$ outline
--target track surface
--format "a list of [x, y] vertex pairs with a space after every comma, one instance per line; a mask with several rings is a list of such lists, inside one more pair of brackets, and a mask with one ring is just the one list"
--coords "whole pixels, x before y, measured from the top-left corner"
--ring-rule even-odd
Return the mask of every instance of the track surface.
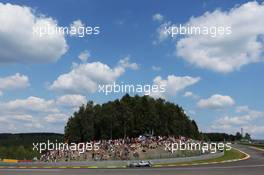
[[242, 161], [226, 163], [221, 164], [205, 165], [190, 166], [182, 167], [160, 168], [150, 168], [128, 169], [0, 169], [0, 174], [3, 175], [263, 175], [264, 169], [264, 152], [262, 151], [255, 150], [245, 146], [238, 145], [235, 147], [247, 153], [251, 156], [249, 159]]

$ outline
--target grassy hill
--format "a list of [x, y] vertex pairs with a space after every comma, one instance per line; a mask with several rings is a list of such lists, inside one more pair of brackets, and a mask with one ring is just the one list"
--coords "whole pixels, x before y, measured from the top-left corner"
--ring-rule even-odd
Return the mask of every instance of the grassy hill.
[[46, 142], [49, 140], [55, 142], [57, 139], [57, 142], [62, 142], [63, 140], [63, 134], [49, 133], [21, 133], [17, 134], [3, 133], [4, 134], [0, 134], [0, 159], [8, 158], [11, 159], [20, 159], [22, 160], [27, 159], [31, 159], [34, 157], [39, 156], [39, 153], [35, 151], [32, 151], [33, 147], [33, 143]]

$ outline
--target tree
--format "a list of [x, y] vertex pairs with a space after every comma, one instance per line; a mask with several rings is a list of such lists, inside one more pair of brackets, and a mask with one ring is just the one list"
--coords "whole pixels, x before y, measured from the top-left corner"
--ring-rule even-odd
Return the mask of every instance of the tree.
[[249, 133], [246, 133], [245, 135], [245, 139], [250, 141], [251, 139], [251, 137]]
[[85, 105], [81, 106], [78, 111], [74, 112], [73, 116], [70, 117], [65, 128], [65, 139], [71, 142], [80, 142], [89, 141], [95, 139], [112, 139], [130, 137], [137, 137], [142, 134], [151, 134], [165, 136], [184, 136], [194, 138], [199, 138], [200, 134], [195, 121], [189, 119], [189, 117], [184, 112], [183, 108], [173, 103], [167, 102], [162, 99], [155, 99], [148, 96], [138, 96], [132, 97], [127, 94], [119, 100], [110, 101], [106, 103], [102, 104], [93, 105], [93, 102], [89, 102]]
[[236, 135], [236, 140], [241, 140], [242, 138], [242, 134], [239, 132], [237, 132]]
[[231, 134], [221, 133], [202, 133], [202, 139], [206, 141], [213, 141], [217, 142], [226, 141], [234, 141], [236, 140], [236, 136]]

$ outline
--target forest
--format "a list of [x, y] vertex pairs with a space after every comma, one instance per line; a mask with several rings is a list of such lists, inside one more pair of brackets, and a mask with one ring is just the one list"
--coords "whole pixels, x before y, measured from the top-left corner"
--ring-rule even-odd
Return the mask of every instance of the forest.
[[126, 94], [119, 101], [119, 99], [102, 104], [95, 104], [91, 101], [79, 108], [69, 119], [65, 128], [65, 139], [71, 142], [79, 142], [104, 139], [113, 139], [131, 137], [137, 137], [143, 134], [149, 134], [157, 136], [183, 136], [196, 139], [200, 139], [200, 134], [196, 122], [186, 115], [184, 109], [176, 104], [161, 99], [157, 99], [147, 96], [137, 96], [132, 97]]

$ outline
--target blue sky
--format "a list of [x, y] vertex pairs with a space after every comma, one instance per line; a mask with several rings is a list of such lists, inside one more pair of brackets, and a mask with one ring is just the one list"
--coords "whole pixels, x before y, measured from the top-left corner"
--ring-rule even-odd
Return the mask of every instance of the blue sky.
[[[79, 105], [89, 100], [101, 103], [121, 97], [123, 93], [107, 95], [98, 92], [91, 86], [103, 82], [122, 82], [132, 84], [166, 84], [167, 92], [160, 95], [168, 100], [183, 106], [187, 114], [197, 122], [201, 131], [210, 132], [223, 132], [234, 133], [242, 128], [256, 138], [264, 138], [264, 114], [263, 95], [264, 83], [261, 78], [264, 74], [263, 53], [263, 44], [264, 24], [261, 20], [264, 16], [264, 6], [261, 1], [256, 2], [244, 1], [200, 1], [192, 0], [179, 2], [169, 1], [79, 1], [66, 0], [62, 1], [26, 1], [0, 1], [0, 13], [0, 75], [0, 132], [62, 132], [66, 120]], [[70, 26], [77, 21], [86, 26], [100, 26], [100, 34], [83, 37], [61, 36], [45, 39], [32, 39], [27, 29], [38, 21], [52, 19], [52, 24], [60, 26]], [[232, 35], [221, 38], [198, 37], [185, 35], [174, 38], [169, 37], [161, 38], [162, 26], [167, 23], [173, 25], [185, 24], [226, 25], [232, 25]], [[87, 61], [80, 61], [79, 54], [87, 52]], [[78, 72], [87, 71], [79, 76]], [[120, 60], [124, 60], [126, 64], [121, 64]], [[200, 57], [201, 51], [206, 54]], [[119, 68], [122, 72], [114, 72]], [[181, 43], [185, 47], [178, 47]], [[159, 69], [154, 71], [153, 66]]]

